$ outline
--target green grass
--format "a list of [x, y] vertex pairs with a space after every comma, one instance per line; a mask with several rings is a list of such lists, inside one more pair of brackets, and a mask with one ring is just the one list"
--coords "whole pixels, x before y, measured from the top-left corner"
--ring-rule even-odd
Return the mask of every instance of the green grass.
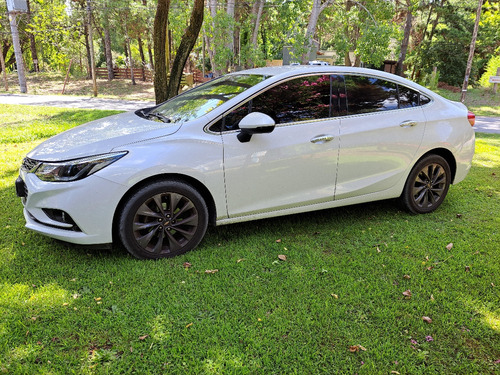
[[[402, 374], [492, 374], [500, 372], [500, 216], [500, 135], [478, 134], [473, 168], [465, 181], [452, 187], [442, 207], [434, 214], [415, 216], [400, 211], [393, 202], [387, 201], [208, 229], [210, 230], [198, 249], [180, 257], [158, 261], [138, 261], [127, 255], [124, 249], [93, 250], [60, 243], [24, 229], [21, 202], [15, 196], [13, 184], [22, 157], [45, 137], [80, 122], [107, 114], [99, 111], [50, 109], [37, 107], [5, 106], [0, 111], [9, 130], [1, 129], [0, 167], [0, 373], [25, 374], [103, 374], [107, 373], [170, 374], [390, 374], [392, 370]], [[423, 316], [431, 317], [432, 323], [423, 322]], [[286, 262], [277, 258], [286, 254]], [[411, 290], [411, 298], [402, 294]]]
[[[500, 91], [495, 95], [491, 89], [478, 88], [468, 89], [464, 104], [477, 116], [500, 117]], [[436, 89], [434, 91], [446, 98], [451, 100], [460, 101], [461, 96], [461, 92], [454, 92], [443, 89]]]

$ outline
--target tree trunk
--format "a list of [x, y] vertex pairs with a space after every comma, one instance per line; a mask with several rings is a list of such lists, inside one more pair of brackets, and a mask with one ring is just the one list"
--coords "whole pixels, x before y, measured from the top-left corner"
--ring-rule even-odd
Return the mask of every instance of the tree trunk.
[[[231, 53], [232, 58], [226, 62], [226, 73], [229, 69], [231, 72], [234, 65], [234, 24], [231, 24], [227, 31], [227, 42], [226, 46]], [[227, 7], [226, 11], [227, 15], [231, 20], [235, 20], [235, 0], [227, 0]]]
[[309, 57], [313, 44], [313, 39], [315, 34], [318, 21], [320, 15], [326, 7], [333, 3], [333, 0], [328, 0], [321, 4], [321, 0], [314, 0], [312, 8], [307, 27], [305, 38], [305, 43], [306, 52], [302, 55], [301, 59], [302, 61], [302, 65], [306, 63]]
[[138, 42], [140, 57], [141, 58], [142, 78], [143, 81], [146, 81], [145, 72], [144, 70], [146, 65], [145, 57], [144, 52], [143, 43], [141, 38], [139, 36], [138, 38]]
[[[31, 55], [33, 64], [33, 68], [35, 72], [39, 72], [40, 71], [39, 66], [38, 56], [36, 46], [35, 38], [34, 34], [30, 33], [28, 33], [29, 39], [30, 39], [30, 43]], [[31, 23], [31, 15], [30, 2], [31, 1], [27, 0], [27, 6], [28, 24]]]
[[461, 99], [462, 104], [465, 100], [466, 94], [468, 86], [470, 73], [471, 71], [475, 48], [478, 31], [483, 1], [484, 0], [478, 0], [478, 6], [477, 10], [475, 23], [471, 41], [468, 59], [466, 69], [465, 75], [462, 88]]
[[153, 70], [154, 73], [154, 62], [152, 49], [149, 41], [148, 43], [148, 49], [149, 63], [148, 65], [149, 69]]
[[[209, 56], [212, 73], [215, 77], [219, 75], [216, 68], [215, 59], [215, 53], [214, 48], [213, 37], [208, 37], [208, 35], [205, 35], [205, 40], [206, 46]], [[213, 31], [215, 27], [213, 19], [214, 20], [217, 14], [217, 0], [208, 0], [209, 9], [212, 20], [211, 27]]]
[[401, 44], [401, 48], [399, 58], [396, 67], [396, 74], [402, 76], [403, 76], [403, 66], [408, 48], [410, 35], [412, 27], [412, 20], [411, 3], [409, 0], [407, 3], [408, 8], [407, 9], [406, 22], [404, 32], [404, 36]]
[[158, 0], [158, 3], [154, 23], [153, 39], [154, 47], [154, 62], [155, 72], [154, 79], [155, 99], [157, 104], [165, 101], [168, 99], [167, 88], [167, 77], [166, 56], [167, 28], [170, 0]]
[[92, 79], [91, 60], [91, 54], [90, 49], [89, 38], [88, 23], [86, 22], [84, 26], [84, 37], [86, 50], [87, 58], [87, 79]]
[[195, 0], [188, 27], [186, 29], [176, 53], [175, 59], [172, 66], [170, 81], [168, 85], [167, 98], [177, 95], [179, 90], [183, 69], [190, 54], [196, 42], [203, 23], [204, 13], [204, 0]]
[[111, 39], [108, 25], [107, 24], [104, 28], [104, 43], [106, 62], [107, 69], [108, 81], [110, 81], [114, 79], [114, 75], [112, 58], [112, 54]]

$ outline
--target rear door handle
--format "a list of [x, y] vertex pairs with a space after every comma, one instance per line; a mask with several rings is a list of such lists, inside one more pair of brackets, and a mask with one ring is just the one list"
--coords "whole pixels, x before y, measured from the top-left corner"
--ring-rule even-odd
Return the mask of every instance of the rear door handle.
[[313, 137], [310, 141], [313, 143], [318, 144], [322, 144], [330, 141], [334, 139], [334, 136], [330, 135], [319, 135], [315, 137]]
[[415, 121], [411, 121], [411, 120], [409, 121], [405, 121], [400, 124], [400, 127], [408, 128], [409, 127], [413, 127], [417, 125], [417, 122]]

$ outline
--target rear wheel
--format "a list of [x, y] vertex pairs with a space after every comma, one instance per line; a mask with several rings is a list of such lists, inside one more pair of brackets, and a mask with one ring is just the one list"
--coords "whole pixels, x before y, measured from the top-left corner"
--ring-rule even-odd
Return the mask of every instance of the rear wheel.
[[436, 155], [429, 155], [418, 162], [411, 171], [406, 183], [400, 199], [404, 207], [412, 213], [430, 213], [439, 207], [443, 201], [448, 191], [451, 180], [451, 171], [448, 163], [443, 157]]
[[156, 259], [178, 255], [186, 252], [196, 247], [202, 239], [208, 226], [208, 212], [207, 207], [201, 195], [191, 186], [179, 181], [159, 181], [151, 184], [143, 188], [130, 197], [122, 211], [119, 224], [119, 235], [122, 242], [131, 255], [141, 259]]

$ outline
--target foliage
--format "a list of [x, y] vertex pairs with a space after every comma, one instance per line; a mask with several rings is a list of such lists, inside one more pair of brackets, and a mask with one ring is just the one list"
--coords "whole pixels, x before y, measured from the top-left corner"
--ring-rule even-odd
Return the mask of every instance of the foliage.
[[480, 85], [483, 87], [489, 87], [493, 85], [493, 84], [489, 82], [490, 75], [491, 76], [496, 76], [497, 74], [497, 69], [500, 68], [500, 55], [495, 56], [491, 57], [484, 72], [479, 81]]
[[[0, 373], [105, 374], [132, 373], [206, 374], [219, 373], [264, 374], [327, 374], [333, 372], [344, 374], [470, 374], [492, 374], [500, 372], [500, 302], [498, 290], [500, 286], [499, 220], [500, 200], [498, 185], [500, 161], [500, 135], [478, 134], [473, 166], [466, 180], [451, 187], [447, 199], [436, 213], [416, 216], [399, 211], [391, 201], [385, 201], [210, 229], [199, 249], [177, 258], [154, 261], [136, 261], [119, 248], [110, 251], [89, 249], [61, 243], [24, 229], [22, 207], [12, 185], [24, 154], [46, 137], [66, 128], [103, 115], [98, 111], [15, 106], [1, 106], [0, 115], [2, 122], [0, 165], [0, 317]], [[40, 125], [26, 130], [33, 123]]]
[[324, 48], [330, 48], [337, 52], [337, 64], [344, 64], [344, 60], [349, 52], [354, 53], [357, 66], [361, 62], [378, 67], [391, 55], [390, 50], [391, 37], [401, 39], [401, 34], [396, 24], [392, 22], [394, 11], [394, 4], [390, 2], [381, 2], [373, 0], [365, 2], [364, 6], [356, 6], [354, 2], [330, 7], [325, 15], [326, 21], [321, 31], [322, 39], [325, 39]]

